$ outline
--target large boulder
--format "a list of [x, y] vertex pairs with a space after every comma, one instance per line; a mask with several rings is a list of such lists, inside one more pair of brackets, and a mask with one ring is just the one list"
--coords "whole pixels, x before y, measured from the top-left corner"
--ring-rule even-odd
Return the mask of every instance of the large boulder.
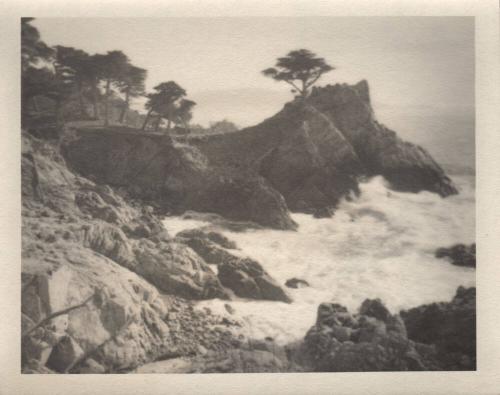
[[270, 300], [279, 301], [290, 303], [291, 299], [279, 285], [269, 275], [258, 262], [248, 258], [237, 258], [224, 262], [218, 266], [218, 276], [222, 284], [233, 291], [237, 296], [245, 298]]
[[156, 244], [149, 242], [137, 243], [134, 249], [136, 264], [132, 270], [144, 277], [161, 290], [166, 293], [177, 295], [190, 299], [229, 298], [216, 275], [208, 265], [195, 253], [185, 245], [171, 242], [162, 242]]
[[352, 314], [344, 307], [338, 304], [330, 303], [324, 303], [319, 306], [316, 324], [308, 331], [302, 348], [305, 355], [309, 357], [308, 363], [313, 371], [381, 371], [404, 370], [428, 370], [437, 368], [432, 347], [427, 347], [408, 340], [404, 324], [398, 315], [391, 315], [379, 300], [366, 300], [362, 305], [358, 314]]
[[408, 331], [408, 337], [415, 341], [436, 345], [438, 352], [438, 356], [447, 370], [474, 370], [476, 365], [476, 289], [459, 287], [453, 300], [448, 303], [435, 303], [400, 312]]
[[448, 258], [453, 265], [469, 267], [476, 267], [476, 247], [475, 242], [469, 246], [462, 244], [458, 244], [448, 248], [440, 248], [436, 250], [435, 254], [436, 258]]
[[[132, 368], [161, 354], [172, 345], [167, 324], [164, 320], [167, 310], [156, 289], [141, 278], [102, 255], [97, 255], [87, 248], [74, 246], [71, 250], [71, 263], [64, 260], [64, 256], [25, 256], [23, 262], [23, 290], [22, 311], [27, 323], [23, 332], [23, 362], [28, 365], [35, 360], [41, 366], [45, 366], [57, 372], [76, 372], [86, 361], [86, 356], [91, 357], [107, 371]], [[33, 331], [29, 332], [36, 324], [51, 315], [68, 309], [67, 314], [59, 315]], [[38, 351], [45, 348], [46, 353]], [[34, 349], [33, 342], [39, 347]], [[41, 266], [39, 260], [46, 264]]]
[[449, 303], [425, 305], [396, 314], [391, 314], [379, 299], [368, 299], [363, 302], [357, 314], [352, 314], [343, 306], [333, 303], [324, 303], [319, 306], [316, 323], [307, 333], [303, 344], [299, 348], [302, 365], [313, 371], [375, 371], [408, 370], [475, 370], [475, 288], [467, 289], [460, 287], [454, 299]]

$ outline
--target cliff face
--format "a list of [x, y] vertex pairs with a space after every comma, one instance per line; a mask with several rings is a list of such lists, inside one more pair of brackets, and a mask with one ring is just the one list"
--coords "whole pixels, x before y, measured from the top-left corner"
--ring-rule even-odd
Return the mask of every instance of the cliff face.
[[[172, 239], [150, 206], [134, 204], [106, 184], [94, 182], [72, 172], [54, 142], [39, 140], [28, 134], [22, 135], [22, 372], [96, 373], [126, 371], [164, 356], [193, 354], [205, 349], [227, 349], [233, 339], [224, 331], [213, 330], [222, 318], [214, 314], [195, 312], [190, 300], [218, 298], [229, 299], [245, 285], [247, 291], [242, 297], [290, 302], [288, 296], [258, 263], [226, 251], [237, 247], [217, 232], [193, 234]], [[112, 150], [112, 140], [104, 148], [113, 151], [110, 157], [104, 157], [111, 170], [101, 174], [102, 179], [118, 180], [118, 185], [129, 186], [127, 180], [136, 180], [133, 169], [140, 156], [151, 152], [150, 146], [157, 146], [169, 162], [147, 158], [154, 171], [141, 173], [152, 178], [138, 178], [136, 186], [147, 196], [156, 192], [150, 186], [159, 181], [164, 168], [175, 169], [177, 176], [204, 171], [203, 162], [170, 143], [164, 144], [138, 139], [134, 155], [125, 156], [123, 146], [118, 145]], [[102, 151], [89, 150], [82, 153], [91, 157], [85, 163], [89, 172], [100, 168]], [[207, 263], [219, 265], [220, 270], [213, 270]], [[80, 159], [75, 151], [74, 156], [77, 164]], [[259, 193], [250, 188], [249, 195]]]
[[284, 199], [264, 178], [245, 169], [234, 169], [230, 167], [214, 167], [196, 147], [172, 141], [169, 136], [157, 134], [144, 134], [135, 131], [111, 129], [107, 130], [80, 130], [71, 136], [67, 136], [62, 146], [62, 151], [69, 165], [79, 173], [102, 183], [126, 190], [130, 195], [158, 206], [163, 212], [180, 213], [189, 210], [204, 212], [211, 212], [223, 215], [228, 219], [250, 221], [278, 229], [289, 229], [295, 226], [289, 215]]
[[22, 173], [22, 343], [23, 371], [43, 371], [47, 368], [57, 372], [99, 372], [126, 370], [156, 358], [177, 347], [170, 333], [175, 322], [167, 319], [170, 307], [162, 293], [190, 299], [227, 298], [228, 294], [214, 273], [200, 256], [183, 244], [174, 241], [148, 207], [136, 208], [127, 203], [108, 186], [98, 185], [69, 171], [56, 146], [23, 134]]
[[188, 210], [218, 213], [230, 219], [253, 221], [262, 225], [280, 229], [293, 229], [295, 225], [289, 216], [288, 210], [310, 213], [320, 213], [335, 206], [341, 198], [358, 192], [358, 179], [363, 176], [383, 175], [395, 190], [412, 192], [431, 191], [445, 197], [458, 192], [440, 167], [423, 148], [403, 141], [395, 133], [376, 121], [371, 107], [368, 86], [365, 80], [355, 85], [339, 85], [315, 88], [306, 102], [296, 100], [286, 105], [279, 113], [257, 125], [237, 132], [219, 135], [178, 137], [175, 141], [166, 136], [119, 130], [76, 130], [76, 136], [63, 144], [65, 158], [77, 172], [116, 187], [124, 187], [133, 196], [153, 202], [167, 211], [178, 213]]
[[362, 162], [367, 175], [382, 175], [390, 182], [392, 187], [397, 190], [410, 192], [429, 191], [437, 193], [444, 197], [458, 192], [442, 169], [422, 147], [403, 141], [392, 131], [376, 121], [370, 102], [369, 88], [367, 82], [363, 80], [354, 86], [344, 85], [337, 85], [314, 89], [309, 99], [311, 105], [328, 116], [349, 142]]

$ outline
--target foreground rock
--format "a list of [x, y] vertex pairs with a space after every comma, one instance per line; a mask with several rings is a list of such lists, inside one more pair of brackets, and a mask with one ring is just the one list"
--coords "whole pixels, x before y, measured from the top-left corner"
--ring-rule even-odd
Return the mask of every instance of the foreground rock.
[[352, 314], [343, 306], [332, 303], [324, 303], [319, 306], [316, 324], [308, 331], [298, 357], [301, 365], [314, 371], [389, 371], [412, 370], [475, 370], [475, 288], [465, 289], [460, 287], [452, 302], [422, 306], [397, 315], [392, 315], [379, 299], [363, 301], [358, 314]]
[[108, 187], [78, 176], [69, 170], [55, 145], [23, 134], [22, 179], [22, 364], [24, 372], [77, 372], [96, 373], [124, 371], [158, 358], [174, 349], [178, 340], [172, 335], [174, 318], [158, 289], [179, 299], [227, 298], [228, 294], [210, 267], [190, 248], [171, 239], [167, 232], [150, 207], [139, 208], [132, 205]]
[[221, 263], [218, 268], [218, 276], [222, 284], [233, 291], [237, 296], [245, 298], [271, 300], [291, 303], [292, 301], [282, 288], [267, 273], [258, 262], [248, 258], [237, 258]]
[[237, 256], [227, 250], [234, 250], [237, 245], [218, 233], [196, 229], [184, 231], [177, 234], [177, 239], [186, 244], [208, 263], [217, 265], [218, 278], [223, 286], [231, 290], [236, 296], [254, 299], [280, 301], [290, 303], [291, 299], [282, 288], [264, 269], [259, 263], [249, 258]]
[[350, 314], [345, 307], [337, 304], [324, 303], [319, 306], [316, 325], [311, 328], [305, 337], [304, 348], [310, 359], [309, 362], [313, 371], [383, 371], [406, 370], [433, 370], [437, 368], [432, 347], [416, 343], [407, 339], [404, 323], [398, 315], [391, 315], [381, 302], [377, 300], [367, 300], [362, 304], [359, 314]]
[[435, 303], [418, 307], [411, 310], [400, 312], [408, 331], [408, 337], [413, 340], [424, 343], [434, 344], [437, 348], [437, 355], [444, 370], [476, 370], [476, 289], [459, 287], [455, 296], [450, 303]]
[[472, 267], [476, 268], [476, 247], [475, 242], [469, 246], [462, 244], [458, 244], [453, 246], [449, 248], [439, 248], [435, 254], [436, 258], [449, 258], [452, 264], [459, 266]]
[[[166, 213], [182, 213], [188, 210], [216, 213], [234, 221], [251, 221], [264, 226], [279, 229], [295, 229], [296, 225], [287, 210], [309, 213], [321, 218], [333, 216], [335, 207], [341, 199], [359, 193], [358, 182], [361, 177], [383, 175], [394, 189], [409, 192], [430, 191], [445, 196], [456, 194], [457, 190], [441, 168], [423, 148], [404, 141], [376, 120], [371, 106], [368, 84], [363, 81], [355, 85], [337, 85], [314, 89], [306, 102], [296, 100], [285, 105], [279, 113], [255, 126], [227, 134], [177, 137], [173, 140], [168, 136], [150, 133], [144, 134], [127, 128], [82, 129], [67, 133], [62, 145], [65, 158], [76, 171], [101, 183], [124, 189], [132, 196], [156, 206]], [[103, 211], [102, 216], [114, 215]]]
[[296, 371], [301, 371], [300, 367], [295, 366], [288, 357], [287, 349], [285, 347], [276, 345], [273, 341], [249, 341], [242, 342], [233, 348], [218, 352], [210, 351], [202, 355], [198, 355], [191, 357], [186, 357], [174, 358], [145, 365], [138, 368], [134, 373], [274, 373]]

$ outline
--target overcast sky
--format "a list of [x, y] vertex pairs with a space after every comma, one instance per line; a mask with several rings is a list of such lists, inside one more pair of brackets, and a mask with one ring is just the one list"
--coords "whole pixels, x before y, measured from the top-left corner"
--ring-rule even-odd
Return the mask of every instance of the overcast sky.
[[342, 82], [353, 83], [366, 78], [370, 85], [372, 98], [380, 120], [402, 111], [420, 115], [466, 111], [472, 113], [474, 104], [474, 23], [472, 18], [460, 17], [309, 17], [305, 18], [139, 18], [129, 19], [93, 18], [41, 18], [34, 21], [48, 45], [74, 46], [90, 53], [103, 52], [118, 49], [126, 53], [134, 64], [148, 70], [147, 89], [163, 81], [174, 80], [186, 89], [189, 97], [197, 102], [193, 121], [204, 124], [226, 118], [242, 126], [254, 124], [275, 113], [292, 96], [288, 85], [261, 76], [260, 71], [275, 64], [275, 59], [293, 49], [306, 48], [323, 57], [337, 69], [323, 77], [317, 84]]

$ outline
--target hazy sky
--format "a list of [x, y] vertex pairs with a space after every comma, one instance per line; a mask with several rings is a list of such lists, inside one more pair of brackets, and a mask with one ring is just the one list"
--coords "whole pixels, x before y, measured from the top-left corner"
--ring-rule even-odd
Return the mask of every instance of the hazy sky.
[[186, 89], [189, 97], [197, 102], [193, 121], [204, 124], [224, 118], [232, 120], [241, 126], [253, 124], [275, 113], [292, 96], [288, 85], [261, 76], [260, 71], [275, 64], [275, 59], [293, 49], [307, 48], [323, 57], [338, 69], [322, 77], [318, 84], [341, 82], [355, 83], [361, 79], [367, 79], [370, 85], [372, 98], [381, 121], [403, 111], [423, 115], [437, 112], [472, 111], [474, 103], [474, 23], [472, 18], [462, 17], [340, 17], [260, 18], [137, 18], [131, 19], [91, 18], [41, 18], [34, 21], [46, 43], [78, 47], [92, 53], [118, 49], [127, 54], [133, 63], [148, 70], [147, 89], [160, 82], [174, 80]]

